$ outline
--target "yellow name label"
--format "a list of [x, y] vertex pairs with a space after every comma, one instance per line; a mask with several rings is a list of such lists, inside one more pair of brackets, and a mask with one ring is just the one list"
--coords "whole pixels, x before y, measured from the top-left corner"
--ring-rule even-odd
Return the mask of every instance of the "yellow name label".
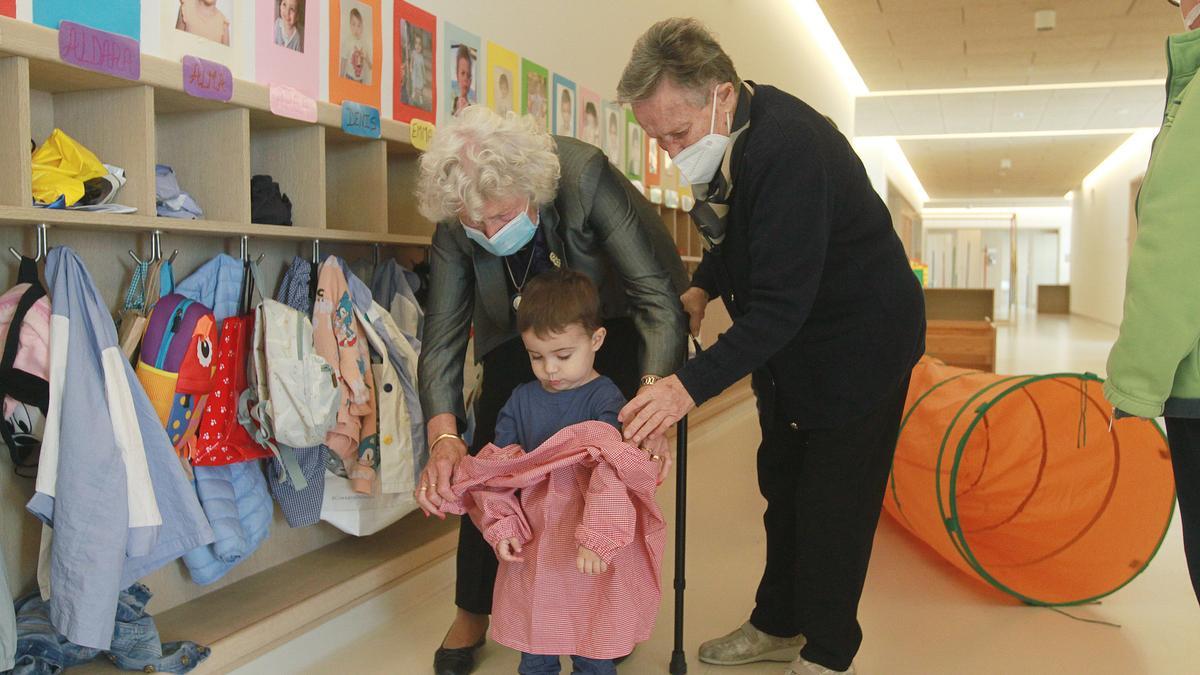
[[422, 120], [414, 119], [409, 122], [410, 134], [410, 142], [412, 146], [418, 150], [423, 151], [427, 150], [434, 134], [435, 126], [429, 122]]

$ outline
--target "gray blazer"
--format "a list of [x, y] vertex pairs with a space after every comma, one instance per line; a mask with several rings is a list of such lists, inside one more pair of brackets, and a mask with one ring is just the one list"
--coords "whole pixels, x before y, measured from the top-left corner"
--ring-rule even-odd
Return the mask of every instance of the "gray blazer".
[[[599, 288], [603, 318], [632, 317], [642, 338], [641, 372], [664, 376], [674, 372], [683, 364], [687, 328], [679, 297], [689, 282], [674, 243], [654, 207], [610, 163], [598, 148], [574, 139], [555, 136], [562, 174], [555, 200], [540, 209], [540, 225], [551, 252], [563, 265], [588, 275]], [[488, 253], [468, 239], [457, 221], [439, 223], [432, 238], [430, 286], [418, 376], [422, 408], [426, 419], [449, 411], [464, 421], [463, 372], [470, 327], [474, 327], [476, 362], [498, 345], [517, 336], [514, 313], [511, 308], [502, 259]]]

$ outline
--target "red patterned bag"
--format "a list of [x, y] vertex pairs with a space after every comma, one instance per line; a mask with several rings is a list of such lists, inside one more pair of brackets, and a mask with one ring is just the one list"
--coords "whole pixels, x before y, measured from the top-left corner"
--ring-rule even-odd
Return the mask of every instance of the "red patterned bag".
[[272, 451], [256, 443], [238, 420], [238, 400], [247, 389], [247, 366], [253, 332], [254, 313], [248, 315], [228, 317], [222, 322], [216, 354], [215, 386], [207, 401], [195, 439], [195, 446], [191, 464], [201, 466], [217, 466], [272, 457]]

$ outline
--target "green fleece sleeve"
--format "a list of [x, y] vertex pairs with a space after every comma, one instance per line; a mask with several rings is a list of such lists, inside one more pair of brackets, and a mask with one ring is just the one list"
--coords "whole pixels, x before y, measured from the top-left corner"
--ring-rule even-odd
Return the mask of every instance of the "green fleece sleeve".
[[1200, 331], [1200, 190], [1193, 179], [1200, 143], [1200, 86], [1194, 82], [1183, 93], [1173, 121], [1169, 114], [1152, 152], [1149, 168], [1138, 201], [1138, 233], [1128, 269], [1123, 315], [1119, 336], [1109, 356], [1105, 396], [1120, 410], [1149, 419], [1161, 415], [1166, 400], [1171, 396], [1179, 364], [1196, 349]]

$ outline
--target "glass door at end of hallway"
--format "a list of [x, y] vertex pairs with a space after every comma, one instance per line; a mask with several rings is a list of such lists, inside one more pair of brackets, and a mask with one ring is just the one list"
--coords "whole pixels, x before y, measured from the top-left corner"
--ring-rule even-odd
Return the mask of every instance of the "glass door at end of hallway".
[[994, 321], [1010, 320], [1010, 306], [1014, 300], [1018, 310], [1036, 309], [1038, 285], [1051, 285], [1059, 283], [1060, 233], [1056, 230], [1023, 230], [1017, 232], [1017, 274], [1014, 282], [1012, 271], [1012, 237], [1009, 229], [991, 228], [928, 229], [924, 235], [923, 259], [929, 267], [928, 288], [989, 289], [994, 290]]

